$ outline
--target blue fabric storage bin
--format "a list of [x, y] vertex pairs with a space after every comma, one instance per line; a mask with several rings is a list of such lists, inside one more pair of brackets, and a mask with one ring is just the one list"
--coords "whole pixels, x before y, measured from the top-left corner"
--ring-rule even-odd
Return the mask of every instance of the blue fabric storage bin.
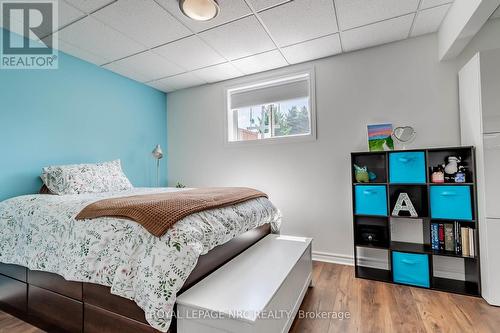
[[472, 210], [471, 191], [469, 186], [431, 186], [430, 189], [431, 215], [432, 218], [441, 219], [464, 220], [473, 220]]
[[396, 153], [389, 153], [389, 173], [390, 183], [399, 183], [422, 184], [426, 184], [426, 173], [425, 152], [398, 152]]
[[392, 252], [393, 277], [393, 281], [398, 283], [430, 288], [429, 258], [427, 254], [419, 254], [396, 252]]
[[355, 214], [362, 215], [369, 215], [386, 216], [388, 215], [387, 204], [387, 190], [385, 185], [355, 185]]

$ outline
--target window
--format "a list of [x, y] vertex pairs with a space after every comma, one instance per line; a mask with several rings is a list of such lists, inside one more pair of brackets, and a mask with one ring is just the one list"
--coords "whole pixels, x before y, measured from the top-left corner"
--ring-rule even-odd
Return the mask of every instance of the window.
[[308, 71], [284, 77], [238, 86], [227, 90], [227, 130], [227, 136], [228, 142], [254, 141], [265, 140], [269, 141], [296, 138], [313, 138], [315, 122], [312, 93], [312, 72]]

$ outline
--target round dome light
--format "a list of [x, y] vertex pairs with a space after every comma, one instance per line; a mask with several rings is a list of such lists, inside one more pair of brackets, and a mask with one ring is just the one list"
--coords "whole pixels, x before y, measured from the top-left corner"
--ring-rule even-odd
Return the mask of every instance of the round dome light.
[[219, 11], [219, 6], [216, 0], [179, 0], [179, 4], [180, 8], [184, 15], [194, 20], [201, 21], [206, 21], [214, 18], [218, 15]]

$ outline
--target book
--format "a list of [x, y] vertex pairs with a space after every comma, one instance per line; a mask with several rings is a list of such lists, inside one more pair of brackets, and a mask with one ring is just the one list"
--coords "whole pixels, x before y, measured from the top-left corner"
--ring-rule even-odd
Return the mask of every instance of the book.
[[451, 252], [455, 250], [454, 238], [453, 225], [449, 223], [448, 223], [444, 225], [445, 243], [445, 250]]
[[470, 255], [469, 234], [469, 228], [463, 227], [461, 229], [461, 235], [462, 251], [462, 255], [467, 257]]
[[445, 237], [444, 224], [439, 224], [439, 233], [438, 231], [439, 239], [439, 250], [445, 250]]
[[460, 225], [458, 221], [455, 221], [454, 224], [454, 228], [455, 246], [455, 252], [456, 254], [460, 254], [462, 253], [461, 242], [461, 232]]
[[469, 228], [469, 256], [474, 257], [475, 255], [475, 248], [474, 233], [475, 233], [474, 229]]
[[431, 246], [433, 250], [439, 250], [439, 225], [435, 223], [432, 223], [431, 226]]

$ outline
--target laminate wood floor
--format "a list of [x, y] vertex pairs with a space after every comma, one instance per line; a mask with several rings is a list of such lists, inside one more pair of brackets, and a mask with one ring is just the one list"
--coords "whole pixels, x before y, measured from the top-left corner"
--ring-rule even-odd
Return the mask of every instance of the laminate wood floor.
[[0, 311], [0, 333], [42, 333], [45, 332], [41, 330], [14, 317], [4, 312]]
[[317, 262], [314, 262], [314, 273], [315, 288], [310, 288], [301, 306], [299, 315], [305, 316], [308, 311], [323, 313], [334, 312], [349, 312], [350, 319], [310, 319], [297, 317], [290, 332], [295, 333], [312, 332], [316, 333], [351, 332], [460, 332], [500, 332], [500, 308], [488, 305], [482, 298], [471, 297], [429, 290], [354, 278], [354, 267]]
[[[295, 333], [372, 332], [376, 333], [405, 332], [500, 332], [500, 308], [489, 306], [483, 299], [428, 290], [359, 279], [355, 279], [353, 267], [319, 262], [314, 262], [314, 288], [310, 288], [290, 332]], [[0, 311], [0, 333], [41, 333], [44, 332], [7, 314]]]

